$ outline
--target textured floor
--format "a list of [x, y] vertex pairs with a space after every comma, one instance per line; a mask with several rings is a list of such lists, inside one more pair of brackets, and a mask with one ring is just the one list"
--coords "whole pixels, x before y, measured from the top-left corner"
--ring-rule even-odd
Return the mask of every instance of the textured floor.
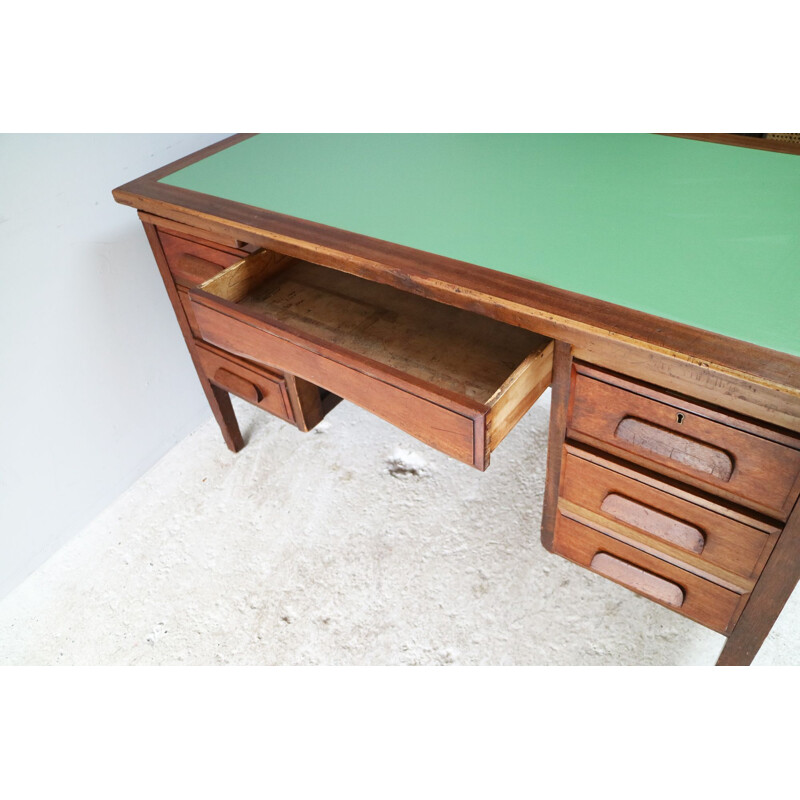
[[[341, 403], [314, 433], [305, 434], [238, 401], [236, 407], [248, 445], [239, 455], [228, 453], [212, 420], [179, 445], [115, 503], [0, 604], [0, 664], [138, 664], [565, 665], [706, 665], [714, 663], [724, 638], [544, 551], [538, 540], [549, 410], [546, 395], [497, 450], [485, 474], [442, 456], [353, 405]], [[757, 658], [757, 664], [800, 664], [800, 599], [796, 592]]]

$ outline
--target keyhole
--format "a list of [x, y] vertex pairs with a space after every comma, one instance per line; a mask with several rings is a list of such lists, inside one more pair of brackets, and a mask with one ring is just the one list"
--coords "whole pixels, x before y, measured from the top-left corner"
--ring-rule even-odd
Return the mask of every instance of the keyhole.
[[677, 413], [677, 422], [678, 424], [682, 424], [684, 420], [685, 416], [683, 413]]

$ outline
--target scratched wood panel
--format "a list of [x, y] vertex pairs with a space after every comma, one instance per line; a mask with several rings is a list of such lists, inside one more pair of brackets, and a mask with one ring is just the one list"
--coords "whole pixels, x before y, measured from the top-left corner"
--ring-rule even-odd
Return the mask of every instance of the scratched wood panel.
[[548, 342], [545, 337], [379, 284], [306, 262], [295, 262], [240, 300], [242, 308], [264, 313], [298, 331], [326, 340], [429, 382], [467, 396], [486, 404], [512, 372], [534, 351], [540, 351]]
[[[567, 434], [616, 454], [623, 453], [646, 464], [656, 464], [665, 473], [780, 519], [786, 518], [797, 496], [800, 473], [800, 441], [755, 425], [711, 410], [704, 416], [698, 405], [650, 388], [641, 390], [650, 396], [629, 390], [634, 385], [628, 380], [625, 388], [614, 385], [615, 377], [609, 374], [602, 381], [576, 370], [573, 377], [572, 405]], [[787, 446], [789, 441], [798, 443], [798, 447]]]
[[[721, 633], [727, 631], [746, 596], [711, 582], [599, 532], [588, 526], [559, 514], [556, 523], [554, 543], [554, 552], [586, 568], [590, 568], [597, 554], [606, 554], [638, 569], [637, 578], [634, 582], [622, 572], [606, 572], [605, 576], [644, 596]], [[664, 595], [657, 589], [654, 593], [647, 590], [646, 582], [642, 582], [641, 572], [645, 572], [660, 580], [680, 588], [684, 595], [683, 603], [677, 608], [668, 602]]]
[[[713, 510], [663, 491], [655, 486], [643, 474], [637, 480], [579, 457], [580, 450], [574, 449], [565, 453], [566, 464], [561, 486], [562, 498], [606, 519], [621, 522], [647, 535], [643, 538], [657, 548], [668, 542], [678, 547], [677, 556], [686, 564], [701, 566], [705, 563], [716, 565], [744, 577], [754, 577], [763, 550], [769, 542], [771, 534], [756, 527], [757, 520], [748, 525], [725, 514], [722, 507]], [[624, 498], [635, 506], [626, 506], [618, 501], [608, 501], [611, 497]], [[772, 528], [774, 537], [778, 528]]]
[[231, 358], [226, 357], [201, 343], [197, 343], [198, 358], [212, 383], [287, 421], [295, 422], [286, 382], [282, 375], [268, 373], [264, 370], [254, 370]]
[[187, 288], [198, 285], [246, 256], [246, 252], [220, 246], [214, 246], [159, 230], [158, 235], [169, 269], [176, 283]]
[[446, 453], [484, 470], [492, 452], [551, 382], [553, 342], [546, 337], [347, 274], [263, 250], [235, 264], [190, 293], [190, 304], [203, 340], [248, 359], [274, 365], [281, 370], [306, 379], [364, 407]]

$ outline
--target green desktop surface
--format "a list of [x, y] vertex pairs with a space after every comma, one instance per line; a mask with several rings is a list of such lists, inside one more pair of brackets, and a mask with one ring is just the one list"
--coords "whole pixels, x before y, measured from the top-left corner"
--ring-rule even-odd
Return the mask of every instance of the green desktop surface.
[[263, 134], [244, 141], [161, 179], [165, 183], [480, 265], [795, 355], [800, 357], [800, 156], [645, 134]]

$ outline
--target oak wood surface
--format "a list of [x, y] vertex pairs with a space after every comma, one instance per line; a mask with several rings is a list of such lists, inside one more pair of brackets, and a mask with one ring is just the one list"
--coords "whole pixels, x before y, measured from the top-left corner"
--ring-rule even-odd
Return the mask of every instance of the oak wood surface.
[[559, 512], [563, 517], [573, 520], [598, 532], [632, 547], [638, 552], [643, 552], [717, 585], [740, 594], [748, 593], [755, 584], [755, 578], [745, 578], [686, 550], [675, 546], [664, 540], [659, 540], [628, 525], [621, 523], [577, 505], [562, 497], [559, 501]]
[[427, 444], [461, 461], [471, 464], [475, 463], [475, 448], [473, 416], [485, 414], [485, 409], [478, 404], [469, 410], [463, 402], [459, 410], [454, 410], [452, 401], [446, 407], [410, 391], [410, 385], [400, 387], [381, 379], [381, 369], [356, 369], [357, 360], [331, 357], [324, 347], [307, 347], [303, 340], [243, 323], [219, 313], [218, 309], [195, 303], [195, 312], [205, 340], [243, 358], [271, 365], [331, 391], [405, 430]]
[[[247, 359], [261, 362], [298, 376], [350, 400], [412, 434], [424, 442], [460, 460], [482, 469], [489, 465], [485, 455], [489, 438], [486, 417], [489, 407], [448, 389], [435, 386], [343, 350], [261, 321], [257, 328], [245, 319], [239, 321], [221, 312], [218, 307], [203, 305], [202, 292], [198, 291], [193, 306], [204, 340]], [[518, 401], [527, 404], [534, 400], [531, 392]], [[549, 365], [540, 365], [549, 376]], [[537, 388], [543, 391], [545, 387], [538, 383]]]
[[524, 359], [520, 364], [487, 401], [489, 408], [486, 421], [488, 433], [487, 445], [490, 451], [494, 450], [536, 401], [552, 383], [553, 343], [549, 341], [544, 348], [538, 348]]
[[[778, 518], [785, 519], [797, 496], [800, 467], [800, 450], [750, 432], [749, 422], [744, 431], [736, 419], [727, 419], [728, 424], [693, 413], [688, 406], [677, 405], [674, 399], [662, 394], [660, 399], [648, 397], [577, 372], [573, 384], [573, 402], [567, 435], [657, 466], [661, 471]], [[638, 426], [635, 435], [629, 431], [634, 425]], [[735, 464], [735, 469], [726, 470], [726, 466]], [[764, 436], [771, 435], [771, 431], [763, 430]]]
[[584, 444], [566, 440], [564, 447], [565, 451], [638, 482], [642, 482], [661, 491], [735, 520], [768, 534], [773, 534], [781, 531], [782, 525], [771, 518], [715, 495], [688, 485], [686, 483], [649, 468], [643, 467], [625, 459]]
[[576, 361], [575, 368], [577, 373], [612, 385], [674, 407], [677, 412], [686, 412], [718, 422], [795, 449], [800, 449], [800, 436], [776, 426], [740, 415], [719, 404], [704, 404], [692, 395], [687, 395], [667, 388], [668, 380], [656, 385], [636, 380], [618, 372], [603, 369], [599, 366]]
[[644, 531], [658, 538], [676, 545], [697, 554], [703, 553], [706, 542], [706, 538], [702, 529], [684, 520], [669, 516], [661, 511], [620, 494], [608, 493], [600, 504], [600, 510], [610, 517]]
[[669, 431], [659, 426], [627, 415], [619, 422], [614, 433], [616, 440], [624, 442], [633, 447], [677, 462], [695, 471], [707, 474], [720, 481], [728, 482], [733, 474], [733, 458], [722, 449], [700, 442], [688, 436]]
[[[679, 586], [684, 593], [684, 600], [679, 609], [669, 605], [657, 596], [647, 595], [650, 599], [721, 633], [726, 632], [743, 600], [742, 595], [683, 570], [678, 567], [603, 534], [560, 514], [557, 517], [553, 551], [590, 570], [593, 559], [600, 553], [605, 553], [664, 580]], [[617, 577], [605, 574], [611, 579], [636, 592], [638, 588], [626, 583]]]
[[[580, 457], [580, 451], [575, 449], [565, 452], [565, 467], [560, 496], [573, 504], [610, 520], [615, 520], [644, 534], [641, 540], [648, 541], [657, 549], [665, 541], [688, 552], [677, 556], [685, 560], [691, 552], [701, 557], [693, 563], [709, 562], [745, 578], [755, 576], [762, 552], [769, 542], [770, 534], [727, 515], [662, 491], [642, 476], [637, 480]], [[627, 499], [627, 506], [619, 499], [609, 502], [609, 498]], [[773, 528], [773, 537], [779, 529]]]

